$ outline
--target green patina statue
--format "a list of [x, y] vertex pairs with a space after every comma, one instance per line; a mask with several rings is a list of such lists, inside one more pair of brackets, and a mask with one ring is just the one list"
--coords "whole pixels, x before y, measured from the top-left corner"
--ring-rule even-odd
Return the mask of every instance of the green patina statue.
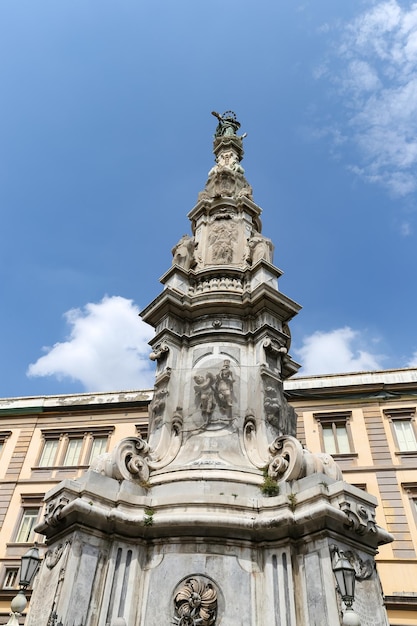
[[226, 136], [235, 135], [240, 127], [240, 123], [237, 121], [235, 113], [232, 111], [227, 111], [221, 115], [213, 110], [212, 114], [217, 118], [219, 122], [216, 129], [215, 133], [215, 137], [219, 137]]

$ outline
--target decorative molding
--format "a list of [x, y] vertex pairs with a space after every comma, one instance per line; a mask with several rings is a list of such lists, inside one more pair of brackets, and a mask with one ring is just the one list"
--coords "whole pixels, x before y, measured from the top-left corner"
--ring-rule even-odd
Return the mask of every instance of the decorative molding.
[[58, 525], [61, 517], [61, 513], [63, 509], [70, 501], [69, 497], [64, 496], [60, 496], [59, 498], [49, 501], [46, 505], [46, 509], [44, 519], [46, 525], [54, 527]]
[[345, 513], [346, 517], [345, 525], [359, 535], [363, 535], [367, 533], [376, 533], [377, 531], [375, 519], [375, 512], [373, 508], [367, 507], [358, 502], [345, 500], [339, 504], [340, 509]]

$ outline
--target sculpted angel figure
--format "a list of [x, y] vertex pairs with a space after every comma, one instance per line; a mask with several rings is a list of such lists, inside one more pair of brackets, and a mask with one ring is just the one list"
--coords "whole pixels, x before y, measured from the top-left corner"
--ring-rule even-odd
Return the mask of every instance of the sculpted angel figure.
[[205, 377], [201, 375], [195, 375], [194, 380], [195, 384], [194, 388], [196, 401], [196, 405], [200, 408], [203, 417], [210, 417], [215, 407], [214, 390], [214, 376], [209, 371]]
[[229, 360], [225, 360], [219, 373], [217, 374], [215, 383], [216, 395], [221, 412], [231, 417], [231, 407], [232, 407], [234, 398], [233, 387], [235, 380], [231, 369]]

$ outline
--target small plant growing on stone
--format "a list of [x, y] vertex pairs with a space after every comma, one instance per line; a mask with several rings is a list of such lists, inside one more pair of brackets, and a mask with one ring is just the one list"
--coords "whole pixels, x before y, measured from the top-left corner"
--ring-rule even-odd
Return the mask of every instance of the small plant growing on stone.
[[144, 525], [147, 526], [152, 526], [153, 524], [153, 520], [154, 510], [151, 508], [146, 508], [145, 510]]
[[273, 497], [279, 495], [279, 487], [276, 481], [268, 475], [268, 465], [263, 470], [263, 475], [264, 479], [262, 484], [260, 487], [262, 494], [268, 497]]
[[288, 495], [289, 505], [292, 512], [294, 512], [297, 504], [297, 498], [295, 493], [292, 493]]

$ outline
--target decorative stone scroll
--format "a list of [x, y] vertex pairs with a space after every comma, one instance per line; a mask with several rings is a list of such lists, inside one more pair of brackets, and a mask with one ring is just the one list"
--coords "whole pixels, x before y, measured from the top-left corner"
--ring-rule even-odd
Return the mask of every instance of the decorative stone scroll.
[[373, 534], [377, 532], [375, 517], [375, 512], [373, 508], [367, 507], [362, 504], [352, 501], [345, 500], [339, 504], [340, 508], [346, 515], [346, 526], [353, 530], [359, 535], [363, 535], [369, 532]]
[[159, 361], [165, 358], [167, 355], [170, 349], [167, 343], [165, 342], [161, 342], [163, 343], [158, 344], [155, 348], [150, 354], [149, 356], [150, 360], [155, 361]]
[[68, 503], [69, 505], [70, 499], [63, 495], [58, 498], [52, 500], [47, 503], [45, 513], [44, 520], [47, 525], [53, 527], [58, 525], [60, 520], [62, 510]]
[[196, 576], [188, 579], [180, 585], [174, 596], [174, 614], [173, 623], [177, 626], [212, 626], [215, 624], [217, 615], [217, 603], [218, 593], [214, 585], [210, 580], [203, 576]]
[[90, 465], [90, 469], [94, 471], [118, 480], [135, 480], [141, 483], [145, 483], [149, 480], [150, 469], [149, 465], [151, 449], [148, 443], [139, 437], [129, 437], [121, 440], [111, 452], [96, 457]]
[[295, 437], [289, 436], [283, 436], [275, 439], [273, 443], [268, 447], [272, 458], [268, 464], [268, 476], [278, 481], [284, 480], [285, 481], [297, 480], [306, 476], [317, 473], [322, 473], [334, 480], [342, 480], [342, 472], [330, 455], [324, 454], [314, 454], [303, 448], [300, 443]]

